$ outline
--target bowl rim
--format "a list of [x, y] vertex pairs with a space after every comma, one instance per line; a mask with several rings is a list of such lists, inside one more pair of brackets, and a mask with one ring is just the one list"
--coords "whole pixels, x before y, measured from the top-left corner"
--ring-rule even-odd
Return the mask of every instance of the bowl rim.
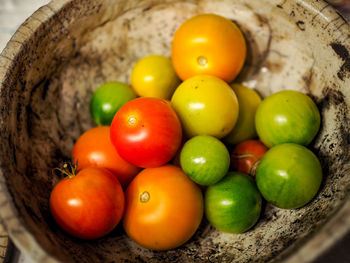
[[[282, 260], [287, 263], [298, 262], [309, 262], [314, 260], [320, 256], [334, 245], [343, 237], [350, 232], [350, 195], [342, 202], [341, 207], [336, 208], [326, 222], [319, 227], [318, 231], [315, 231], [296, 245], [293, 244], [276, 257], [277, 261]], [[5, 83], [14, 66], [16, 57], [22, 50], [25, 43], [29, 41], [40, 28], [45, 23], [53, 17], [69, 4], [76, 0], [54, 0], [41, 7], [25, 20], [16, 31], [0, 54], [0, 93], [5, 87]], [[5, 205], [0, 207], [2, 211], [7, 210], [6, 214], [0, 213], [0, 219], [8, 233], [11, 240], [20, 251], [27, 257], [40, 262], [54, 263], [58, 260], [43, 249], [32, 234], [26, 230], [21, 221], [16, 215], [17, 211], [15, 206], [11, 201], [11, 195], [7, 189], [2, 170], [0, 166], [0, 199]], [[309, 8], [313, 12], [320, 14], [326, 6], [331, 5], [323, 0], [319, 1], [307, 0], [295, 0], [303, 3], [305, 8]], [[339, 30], [350, 35], [350, 24], [339, 12], [332, 7], [330, 7], [329, 17], [333, 19], [340, 17], [344, 20], [344, 25]], [[7, 218], [11, 218], [11, 224]], [[311, 249], [314, 253], [309, 253]]]

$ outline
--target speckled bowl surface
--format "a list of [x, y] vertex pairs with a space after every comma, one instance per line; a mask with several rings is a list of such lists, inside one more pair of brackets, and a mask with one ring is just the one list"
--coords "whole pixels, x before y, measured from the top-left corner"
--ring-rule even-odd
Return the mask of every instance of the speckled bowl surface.
[[[350, 54], [350, 26], [327, 2], [306, 0], [221, 0], [217, 1], [203, 0], [190, 1], [152, 0], [135, 1], [119, 0], [56, 0], [41, 8], [19, 28], [0, 56], [0, 217], [16, 246], [36, 262], [267, 262], [306, 262], [314, 259], [349, 230], [350, 226]], [[88, 107], [91, 94], [102, 83], [113, 80], [128, 82], [131, 68], [138, 59], [148, 54], [161, 54], [169, 56], [172, 37], [177, 27], [186, 19], [196, 14], [209, 12], [220, 14], [236, 22], [244, 33], [248, 46], [248, 57], [244, 68], [237, 80], [255, 89], [263, 96], [285, 89], [299, 90], [310, 95], [318, 105], [323, 120], [319, 134], [310, 147], [320, 158], [324, 173], [324, 179], [320, 191], [311, 203], [297, 210], [282, 210], [267, 204], [256, 226], [245, 233], [236, 235], [220, 233], [204, 220], [199, 229], [189, 242], [179, 248], [163, 252], [145, 250], [129, 240], [120, 226], [106, 237], [93, 241], [82, 241], [66, 235], [51, 218], [48, 207], [49, 192], [61, 177], [52, 173], [52, 169], [70, 157], [74, 142], [82, 132], [93, 126]]]

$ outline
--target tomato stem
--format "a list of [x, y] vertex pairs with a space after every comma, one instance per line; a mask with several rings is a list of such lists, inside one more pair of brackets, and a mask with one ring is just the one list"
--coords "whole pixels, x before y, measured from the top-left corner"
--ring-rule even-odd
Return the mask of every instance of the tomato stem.
[[240, 154], [234, 154], [233, 153], [232, 158], [239, 159], [253, 158], [257, 158], [257, 156], [253, 154], [247, 153], [244, 153]]
[[250, 170], [250, 172], [249, 172], [252, 177], [255, 178], [256, 176], [257, 169], [261, 161], [259, 160], [255, 162], [254, 162]]
[[198, 64], [201, 66], [205, 66], [207, 63], [207, 58], [203, 56], [199, 56], [197, 59]]
[[146, 191], [144, 191], [140, 196], [140, 201], [143, 203], [148, 202], [150, 198], [150, 194]]
[[63, 168], [63, 169], [55, 167], [54, 170], [57, 170], [63, 174], [67, 176], [71, 179], [71, 178], [75, 177], [77, 168], [77, 161], [74, 165], [74, 166], [70, 163], [64, 163]]
[[132, 116], [131, 116], [128, 121], [129, 125], [134, 125], [136, 122], [136, 118]]

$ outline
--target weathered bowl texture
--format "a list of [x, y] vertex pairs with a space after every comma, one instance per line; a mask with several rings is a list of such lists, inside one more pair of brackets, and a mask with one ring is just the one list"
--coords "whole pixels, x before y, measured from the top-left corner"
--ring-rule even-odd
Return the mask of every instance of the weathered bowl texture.
[[[0, 207], [1, 219], [15, 245], [36, 262], [262, 262], [276, 261], [299, 262], [311, 261], [348, 231], [350, 227], [350, 55], [350, 26], [327, 2], [306, 0], [198, 0], [194, 1], [150, 0], [55, 0], [36, 12], [20, 27], [1, 54], [0, 65]], [[320, 158], [324, 173], [324, 180], [319, 192], [312, 202], [302, 208], [294, 210], [285, 210], [266, 205], [259, 221], [254, 228], [242, 234], [224, 234], [214, 229], [204, 220], [199, 229], [189, 242], [177, 249], [163, 252], [156, 252], [141, 248], [128, 238], [120, 227], [104, 238], [93, 241], [84, 241], [73, 238], [66, 234], [56, 225], [49, 212], [48, 202], [50, 191], [61, 177], [52, 173], [52, 169], [70, 158], [73, 145], [80, 134], [93, 126], [89, 111], [89, 102], [92, 92], [103, 82], [115, 80], [129, 82], [131, 68], [138, 59], [148, 54], [161, 54], [169, 56], [172, 37], [176, 29], [184, 20], [198, 13], [217, 13], [235, 21], [244, 33], [248, 46], [248, 57], [244, 68], [237, 80], [255, 89], [263, 96], [285, 89], [299, 90], [310, 95], [318, 105], [322, 119], [321, 130], [310, 147]]]

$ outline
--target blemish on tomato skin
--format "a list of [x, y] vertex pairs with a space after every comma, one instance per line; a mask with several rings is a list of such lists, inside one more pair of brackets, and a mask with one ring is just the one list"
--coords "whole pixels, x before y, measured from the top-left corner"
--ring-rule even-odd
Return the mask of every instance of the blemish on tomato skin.
[[223, 127], [221, 130], [222, 134], [223, 133], [227, 131], [227, 127]]

